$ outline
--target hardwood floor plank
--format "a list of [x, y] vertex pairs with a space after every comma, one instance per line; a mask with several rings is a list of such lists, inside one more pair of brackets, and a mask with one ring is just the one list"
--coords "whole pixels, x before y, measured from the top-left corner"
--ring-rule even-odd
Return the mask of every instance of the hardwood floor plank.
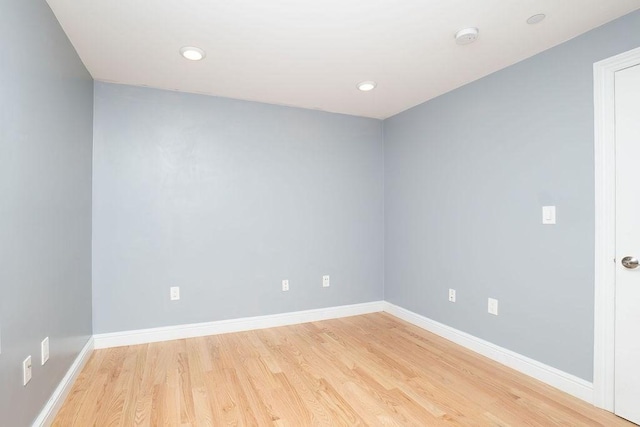
[[123, 408], [121, 413], [120, 422], [121, 427], [136, 425], [136, 407], [137, 399], [141, 392], [142, 374], [143, 373], [147, 358], [147, 347], [144, 346], [129, 347], [130, 354], [135, 358], [135, 364], [129, 377], [127, 382], [123, 384], [125, 394], [124, 397]]
[[55, 426], [71, 426], [75, 425], [75, 420], [78, 414], [78, 410], [82, 405], [87, 396], [93, 382], [93, 379], [107, 354], [107, 352], [94, 352], [76, 380], [64, 404], [58, 413], [52, 425]]
[[306, 365], [327, 366], [324, 361], [320, 361], [308, 352], [308, 334], [301, 334], [297, 337], [300, 341], [299, 348], [306, 352], [305, 363], [301, 364], [291, 357], [288, 352], [283, 352], [278, 349], [268, 337], [269, 331], [261, 331], [266, 344], [269, 345], [274, 353], [279, 353], [280, 366], [287, 375], [295, 375], [312, 391], [317, 402], [324, 406], [326, 414], [331, 414], [331, 419], [340, 425], [364, 425], [363, 421], [351, 407], [333, 387], [326, 380], [322, 375], [314, 374], [312, 370], [306, 369]]
[[53, 424], [57, 426], [227, 426], [359, 426], [372, 425], [409, 426], [634, 426], [622, 419], [387, 314], [372, 314], [284, 327], [95, 351], [78, 378]]

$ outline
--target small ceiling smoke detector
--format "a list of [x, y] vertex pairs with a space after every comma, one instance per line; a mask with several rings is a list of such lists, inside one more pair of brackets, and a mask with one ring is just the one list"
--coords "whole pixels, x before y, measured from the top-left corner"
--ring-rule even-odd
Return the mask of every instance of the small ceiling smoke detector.
[[185, 46], [180, 49], [180, 54], [185, 58], [189, 60], [196, 61], [202, 60], [206, 55], [204, 51], [202, 49], [195, 47], [189, 46]]
[[376, 88], [377, 84], [373, 81], [364, 81], [357, 84], [357, 88], [361, 91], [365, 92], [370, 91]]
[[464, 45], [472, 43], [477, 40], [479, 32], [478, 28], [466, 28], [456, 32], [455, 37], [456, 43], [460, 45]]
[[545, 19], [546, 15], [544, 14], [537, 14], [528, 18], [526, 22], [531, 25], [537, 24], [538, 23]]

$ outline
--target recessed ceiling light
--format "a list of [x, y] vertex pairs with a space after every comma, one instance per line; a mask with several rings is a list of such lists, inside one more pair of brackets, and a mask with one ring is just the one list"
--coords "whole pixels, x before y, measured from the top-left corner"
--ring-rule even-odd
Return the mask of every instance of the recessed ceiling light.
[[189, 60], [196, 61], [202, 60], [206, 55], [204, 51], [202, 49], [195, 47], [189, 46], [185, 46], [180, 49], [180, 54], [185, 58]]
[[479, 32], [478, 28], [470, 27], [472, 28], [468, 28], [462, 29], [455, 34], [455, 39], [457, 44], [462, 45], [470, 44], [477, 40]]
[[526, 22], [531, 25], [536, 24], [540, 22], [545, 19], [546, 15], [544, 14], [537, 14], [528, 18]]
[[357, 84], [357, 88], [361, 91], [367, 92], [372, 90], [376, 88], [377, 84], [373, 81], [364, 81]]

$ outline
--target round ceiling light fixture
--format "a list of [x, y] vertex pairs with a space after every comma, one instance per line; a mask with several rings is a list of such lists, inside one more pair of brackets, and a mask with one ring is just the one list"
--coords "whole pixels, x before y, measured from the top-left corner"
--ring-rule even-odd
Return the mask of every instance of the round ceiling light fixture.
[[376, 88], [377, 84], [376, 82], [372, 81], [364, 81], [357, 84], [357, 88], [361, 91], [366, 92], [370, 91]]
[[459, 30], [455, 35], [455, 39], [457, 44], [462, 45], [470, 44], [477, 40], [479, 33], [478, 28], [472, 27], [471, 28], [467, 28]]
[[546, 15], [544, 14], [536, 14], [528, 18], [526, 22], [531, 25], [532, 25], [536, 24], [542, 21], [546, 18]]
[[180, 49], [180, 54], [185, 58], [192, 61], [197, 61], [202, 60], [206, 56], [205, 52], [201, 49], [197, 47], [189, 46], [185, 46]]

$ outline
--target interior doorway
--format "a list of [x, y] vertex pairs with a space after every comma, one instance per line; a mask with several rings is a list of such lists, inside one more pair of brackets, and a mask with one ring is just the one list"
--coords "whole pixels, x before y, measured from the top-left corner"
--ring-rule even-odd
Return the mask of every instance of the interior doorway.
[[[640, 412], [630, 408], [626, 403], [632, 395], [635, 402], [640, 394], [640, 382], [633, 378], [640, 378], [640, 371], [635, 376], [634, 371], [640, 369], [627, 362], [632, 356], [626, 354], [632, 346], [616, 345], [616, 335], [620, 334], [618, 341], [624, 342], [628, 326], [635, 321], [633, 310], [627, 310], [635, 298], [636, 287], [640, 297], [640, 267], [637, 271], [632, 264], [622, 265], [623, 258], [630, 255], [622, 252], [633, 250], [629, 246], [635, 239], [630, 230], [628, 217], [634, 214], [630, 211], [636, 199], [631, 197], [628, 173], [636, 167], [629, 159], [635, 149], [628, 135], [636, 131], [637, 120], [630, 121], [624, 117], [640, 117], [640, 98], [640, 91], [635, 85], [640, 83], [640, 48], [639, 48], [594, 64], [595, 123], [596, 226], [595, 283], [595, 337], [594, 360], [594, 404], [608, 410], [629, 418], [636, 423], [640, 422]], [[618, 307], [616, 303], [616, 286], [625, 286], [618, 289]], [[621, 184], [616, 186], [616, 174], [622, 174], [617, 178]], [[616, 147], [620, 150], [616, 162]], [[618, 323], [616, 326], [616, 312], [618, 308]], [[616, 228], [621, 234], [616, 238]], [[638, 287], [631, 286], [637, 282]], [[640, 252], [640, 236], [638, 242]], [[636, 351], [640, 354], [640, 346]]]

